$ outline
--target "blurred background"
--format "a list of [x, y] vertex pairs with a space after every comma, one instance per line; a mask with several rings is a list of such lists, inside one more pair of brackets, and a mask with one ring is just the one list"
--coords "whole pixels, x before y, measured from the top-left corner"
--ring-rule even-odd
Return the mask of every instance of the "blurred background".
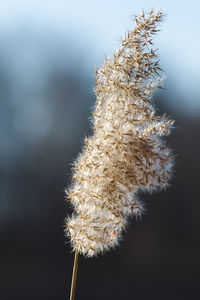
[[111, 55], [120, 43], [120, 36], [133, 27], [133, 15], [141, 12], [142, 8], [148, 11], [153, 5], [167, 14], [155, 43], [159, 50], [161, 65], [167, 73], [164, 90], [155, 93], [155, 99], [158, 110], [176, 119], [176, 128], [168, 140], [168, 144], [178, 156], [176, 160], [175, 175], [172, 185], [166, 192], [142, 196], [146, 204], [146, 212], [141, 221], [132, 221], [120, 246], [114, 251], [94, 259], [87, 259], [80, 257], [76, 295], [76, 299], [117, 299], [152, 299], [156, 300], [187, 299], [200, 299], [200, 201], [199, 197], [200, 143], [200, 61], [199, 57], [200, 37], [199, 1], [157, 1], [115, 0], [107, 1], [29, 0], [0, 0], [0, 186], [0, 300], [38, 300], [69, 299], [73, 259], [68, 241], [64, 236], [63, 228], [65, 216], [71, 213], [68, 203], [64, 202], [64, 188], [69, 184], [71, 177], [71, 164], [79, 152], [85, 135], [91, 134], [90, 119], [95, 100], [93, 89], [95, 85], [94, 70], [102, 65], [105, 55]]

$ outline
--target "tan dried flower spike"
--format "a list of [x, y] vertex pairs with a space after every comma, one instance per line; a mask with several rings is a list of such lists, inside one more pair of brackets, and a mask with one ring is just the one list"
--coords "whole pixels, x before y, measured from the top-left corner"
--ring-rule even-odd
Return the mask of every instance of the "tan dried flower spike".
[[161, 139], [161, 136], [168, 135], [174, 122], [163, 116], [155, 116], [155, 109], [151, 101], [152, 93], [161, 83], [159, 61], [155, 52], [152, 48], [152, 38], [157, 31], [157, 26], [162, 18], [162, 12], [151, 11], [146, 16], [143, 11], [141, 15], [135, 17], [135, 28], [126, 34], [122, 41], [121, 47], [114, 54], [113, 58], [106, 58], [103, 67], [96, 72], [96, 104], [93, 121], [93, 136], [86, 138], [82, 152], [74, 163], [72, 185], [67, 191], [67, 196], [74, 209], [72, 216], [66, 219], [66, 231], [70, 238], [73, 250], [84, 255], [91, 257], [117, 246], [123, 231], [126, 226], [128, 217], [132, 215], [140, 216], [144, 208], [138, 196], [138, 191], [151, 191], [166, 187], [170, 178], [171, 169], [173, 162], [173, 155]]

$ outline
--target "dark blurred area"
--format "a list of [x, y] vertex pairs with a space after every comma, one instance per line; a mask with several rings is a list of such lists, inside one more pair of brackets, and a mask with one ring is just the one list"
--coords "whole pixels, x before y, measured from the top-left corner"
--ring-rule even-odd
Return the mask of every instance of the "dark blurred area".
[[[38, 300], [69, 299], [73, 261], [70, 246], [64, 235], [64, 218], [72, 212], [68, 203], [64, 201], [64, 189], [69, 185], [71, 177], [71, 164], [79, 152], [83, 143], [84, 136], [91, 134], [90, 117], [95, 101], [93, 90], [95, 82], [91, 69], [86, 67], [89, 57], [80, 46], [76, 47], [66, 35], [66, 47], [61, 52], [62, 44], [50, 40], [24, 27], [14, 40], [1, 34], [0, 67], [0, 191], [0, 300]], [[80, 258], [76, 294], [76, 299], [108, 299], [133, 299], [148, 300], [200, 299], [200, 203], [199, 199], [200, 141], [199, 137], [200, 127], [200, 111], [193, 114], [183, 109], [179, 110], [170, 100], [172, 93], [174, 102], [181, 102], [180, 95], [173, 93], [169, 83], [168, 90], [156, 93], [155, 100], [160, 113], [166, 113], [176, 120], [174, 132], [166, 141], [177, 155], [173, 181], [168, 190], [150, 195], [141, 195], [146, 205], [146, 212], [141, 221], [132, 220], [119, 247], [107, 254], [93, 259]]]

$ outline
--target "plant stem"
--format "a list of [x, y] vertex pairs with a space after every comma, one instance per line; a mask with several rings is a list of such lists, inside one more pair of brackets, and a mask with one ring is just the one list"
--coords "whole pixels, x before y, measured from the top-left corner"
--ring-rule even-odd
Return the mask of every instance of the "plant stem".
[[70, 300], [74, 300], [75, 293], [76, 283], [77, 274], [78, 266], [78, 253], [76, 250], [75, 254], [74, 259], [73, 271], [71, 284], [70, 299]]

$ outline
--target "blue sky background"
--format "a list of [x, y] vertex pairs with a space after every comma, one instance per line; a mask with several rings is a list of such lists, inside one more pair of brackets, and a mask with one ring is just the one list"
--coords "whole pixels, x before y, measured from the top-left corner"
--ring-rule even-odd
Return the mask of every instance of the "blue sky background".
[[[157, 40], [157, 45], [160, 50], [161, 62], [168, 75], [167, 84], [172, 103], [174, 102], [173, 97], [175, 93], [179, 95], [179, 101], [174, 103], [180, 109], [187, 109], [187, 113], [200, 111], [200, 89], [199, 85], [200, 65], [199, 53], [200, 39], [199, 31], [200, 27], [199, 8], [200, 10], [200, 1], [166, 1], [162, 0], [154, 1], [131, 1], [127, 0], [121, 1], [112, 0], [108, 1], [103, 0], [99, 1], [86, 0], [82, 1], [67, 1], [37, 0], [33, 1], [15, 0], [9, 1], [0, 1], [1, 6], [0, 13], [0, 40], [1, 46], [0, 55], [5, 68], [9, 69], [11, 76], [14, 76], [16, 85], [27, 83], [36, 85], [42, 82], [46, 77], [52, 64], [68, 69], [70, 64], [74, 67], [81, 62], [81, 69], [88, 70], [88, 74], [92, 74], [95, 66], [99, 67], [104, 58], [104, 54], [111, 55], [120, 43], [119, 37], [123, 35], [126, 30], [132, 28], [133, 14], [140, 12], [142, 8], [148, 11], [152, 6], [163, 10], [166, 15]], [[33, 77], [40, 78], [38, 81]]]

